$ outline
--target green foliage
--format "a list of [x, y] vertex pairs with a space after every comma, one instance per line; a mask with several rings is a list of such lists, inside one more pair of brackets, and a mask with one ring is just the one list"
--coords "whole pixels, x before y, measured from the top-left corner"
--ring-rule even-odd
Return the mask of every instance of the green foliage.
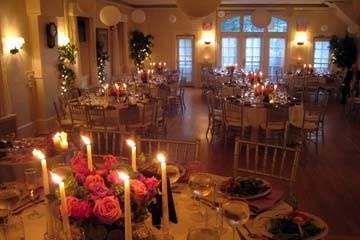
[[59, 77], [61, 81], [61, 86], [62, 94], [72, 87], [73, 84], [76, 78], [76, 75], [73, 69], [73, 65], [76, 64], [76, 59], [78, 52], [78, 50], [75, 45], [69, 42], [67, 45], [61, 46], [58, 47], [58, 63]]
[[74, 196], [80, 199], [84, 199], [89, 194], [85, 187], [79, 185], [75, 178], [71, 175], [72, 176], [68, 176], [64, 181], [64, 183], [67, 195], [70, 196]]
[[143, 69], [144, 64], [145, 60], [149, 59], [151, 54], [152, 54], [152, 48], [154, 47], [153, 40], [154, 39], [152, 35], [146, 35], [143, 33], [137, 30], [136, 30], [130, 33], [130, 42], [129, 46], [130, 50], [130, 56], [133, 60], [134, 64], [135, 65], [137, 69]]
[[348, 35], [347, 34], [344, 38], [340, 38], [336, 36], [333, 36], [330, 41], [331, 61], [339, 67], [344, 69], [345, 68], [351, 68], [352, 65], [356, 62], [357, 58], [357, 49], [356, 40], [352, 37]]

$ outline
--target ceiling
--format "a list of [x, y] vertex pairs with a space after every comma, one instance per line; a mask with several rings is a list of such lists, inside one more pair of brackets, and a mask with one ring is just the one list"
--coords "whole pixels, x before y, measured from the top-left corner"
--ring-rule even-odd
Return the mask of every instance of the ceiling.
[[[222, 4], [225, 5], [234, 5], [247, 4], [254, 5], [259, 4], [274, 5], [278, 4], [285, 5], [291, 4], [298, 5], [317, 5], [322, 4], [327, 0], [222, 0]], [[124, 3], [128, 5], [137, 6], [147, 6], [168, 5], [175, 5], [176, 0], [115, 0], [115, 1]], [[333, 0], [333, 2], [340, 2], [345, 1], [347, 0]], [[194, 0], [197, 1], [204, 1], [202, 0]]]

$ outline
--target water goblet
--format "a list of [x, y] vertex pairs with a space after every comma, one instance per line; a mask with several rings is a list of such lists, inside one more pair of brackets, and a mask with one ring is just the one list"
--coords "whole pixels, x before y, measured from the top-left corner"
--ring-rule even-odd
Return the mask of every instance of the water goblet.
[[[39, 197], [38, 191], [39, 183], [39, 178], [37, 170], [34, 168], [29, 168], [27, 169], [26, 169], [24, 174], [25, 184], [26, 189], [28, 192], [28, 196], [32, 202], [36, 201]], [[36, 219], [41, 217], [42, 216], [38, 211], [34, 210], [27, 216], [31, 219]]]
[[227, 221], [232, 228], [233, 230], [233, 240], [235, 240], [235, 231], [237, 227], [241, 227], [242, 226], [248, 222], [250, 216], [250, 212], [248, 204], [244, 202], [235, 200], [231, 200], [223, 204], [223, 212], [224, 216], [227, 220]]
[[205, 212], [201, 212], [201, 198], [207, 197], [212, 192], [214, 183], [213, 184], [213, 179], [208, 174], [202, 173], [198, 173], [190, 175], [188, 184], [193, 196], [198, 202], [198, 206], [199, 212], [198, 212], [201, 217], [200, 221], [204, 219], [206, 223], [207, 221], [207, 209], [205, 206]]

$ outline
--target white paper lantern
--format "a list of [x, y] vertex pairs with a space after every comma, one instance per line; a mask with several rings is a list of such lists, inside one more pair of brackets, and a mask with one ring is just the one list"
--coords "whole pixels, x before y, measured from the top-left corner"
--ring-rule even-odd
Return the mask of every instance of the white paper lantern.
[[210, 14], [215, 11], [220, 4], [221, 0], [176, 0], [177, 7], [187, 15], [191, 17], [197, 17], [197, 18], [206, 16]]
[[121, 18], [121, 13], [117, 7], [113, 6], [107, 6], [103, 8], [102, 8], [100, 12], [100, 18], [101, 22], [108, 26], [114, 26], [120, 22]]
[[260, 28], [264, 28], [268, 26], [270, 24], [271, 20], [271, 14], [265, 9], [259, 8], [254, 11], [252, 15], [252, 21], [255, 26]]
[[145, 12], [142, 10], [136, 9], [138, 10], [134, 10], [131, 14], [131, 18], [134, 23], [140, 24], [145, 22], [146, 18]]
[[76, 3], [77, 9], [83, 14], [87, 15], [91, 15], [95, 13], [96, 11], [96, 0], [77, 0]]
[[322, 32], [327, 32], [328, 30], [328, 25], [325, 24], [321, 26], [320, 29]]
[[219, 19], [220, 18], [224, 18], [226, 14], [224, 11], [219, 11], [218, 14]]
[[172, 23], [176, 23], [177, 19], [178, 18], [174, 15], [170, 15], [169, 18], [169, 22]]

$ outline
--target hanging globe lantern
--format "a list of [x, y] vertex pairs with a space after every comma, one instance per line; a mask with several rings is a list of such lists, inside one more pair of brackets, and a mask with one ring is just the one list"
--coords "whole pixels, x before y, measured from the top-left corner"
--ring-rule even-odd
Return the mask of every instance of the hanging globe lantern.
[[107, 6], [103, 8], [102, 8], [100, 12], [100, 19], [102, 23], [108, 26], [114, 26], [120, 22], [121, 18], [121, 13], [117, 7], [113, 6]]
[[133, 22], [139, 24], [144, 23], [146, 19], [146, 15], [144, 11], [142, 10], [136, 9], [138, 10], [134, 10], [131, 14], [131, 18]]
[[201, 0], [176, 0], [177, 7], [187, 15], [191, 17], [197, 17], [195, 18], [204, 17], [210, 14], [216, 10], [220, 4], [221, 0], [205, 0], [207, 1]]

